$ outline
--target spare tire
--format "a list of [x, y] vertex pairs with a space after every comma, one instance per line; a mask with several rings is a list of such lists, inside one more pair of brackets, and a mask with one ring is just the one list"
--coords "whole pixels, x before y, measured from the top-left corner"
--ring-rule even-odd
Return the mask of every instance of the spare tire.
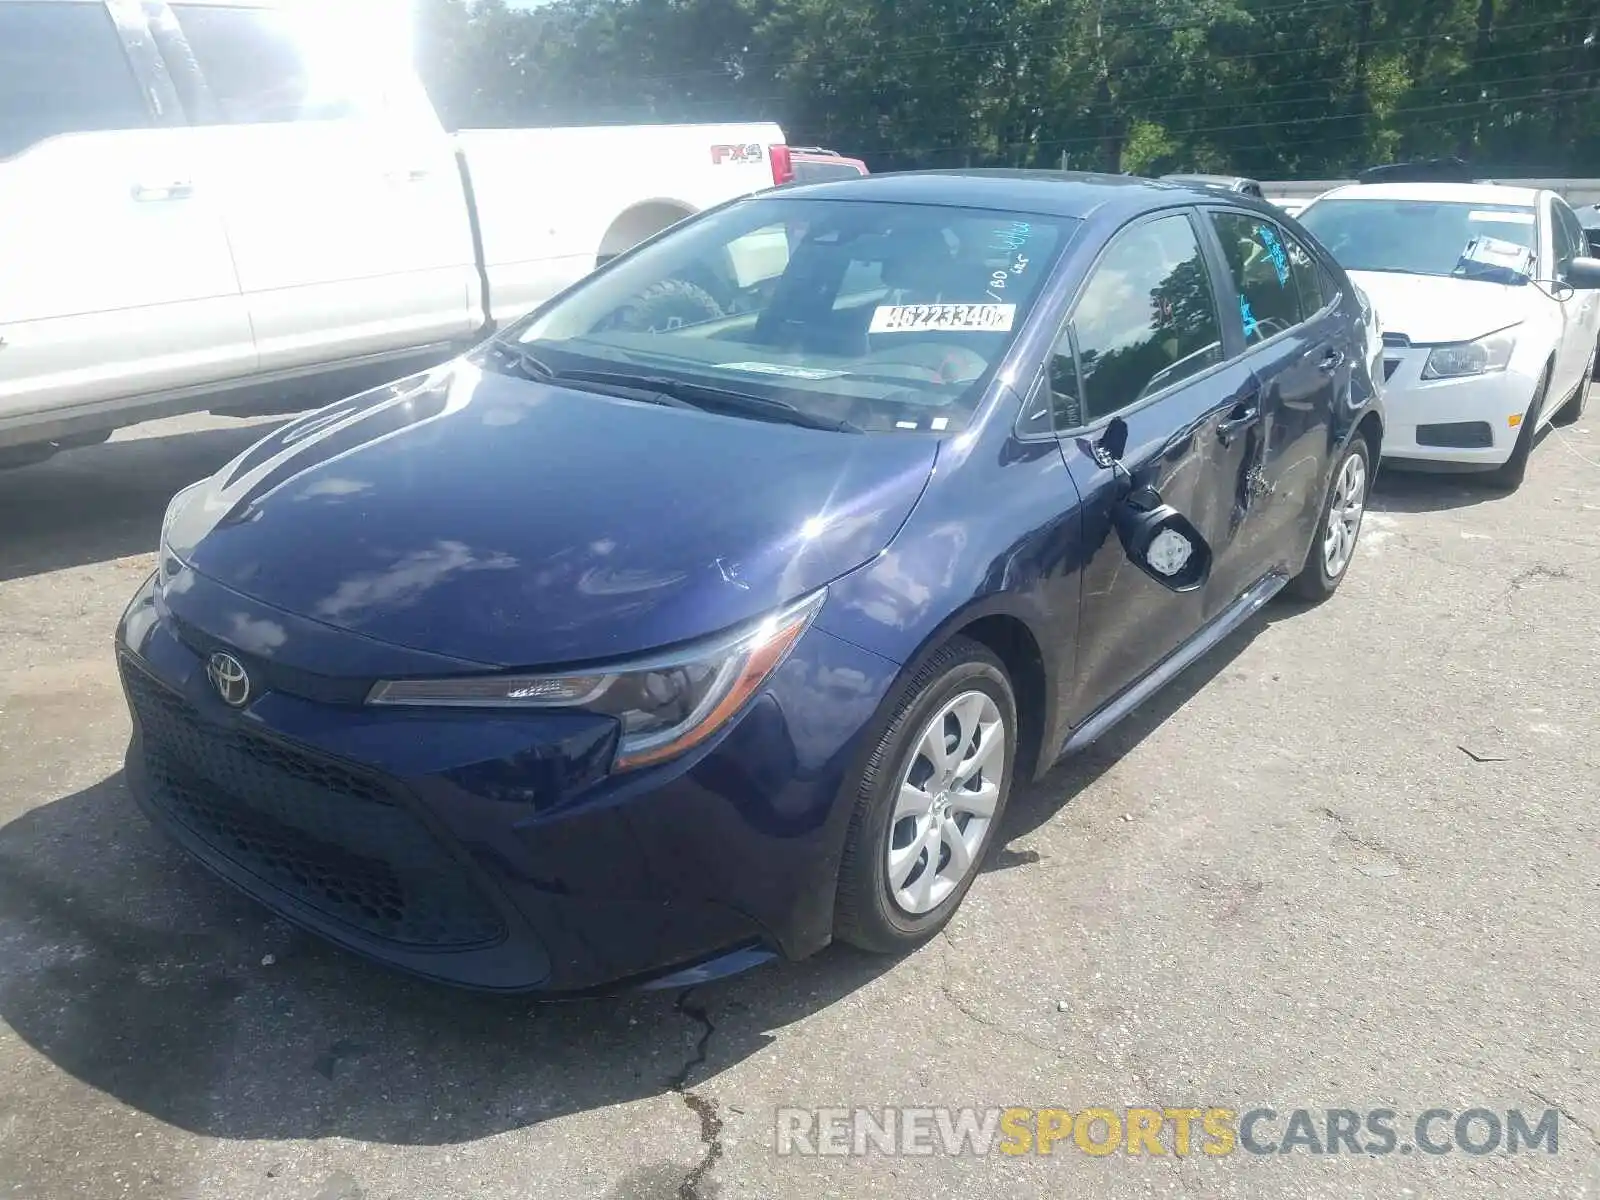
[[669, 279], [653, 285], [616, 311], [606, 323], [607, 328], [632, 332], [661, 332], [722, 317], [725, 311], [705, 289], [681, 279]]

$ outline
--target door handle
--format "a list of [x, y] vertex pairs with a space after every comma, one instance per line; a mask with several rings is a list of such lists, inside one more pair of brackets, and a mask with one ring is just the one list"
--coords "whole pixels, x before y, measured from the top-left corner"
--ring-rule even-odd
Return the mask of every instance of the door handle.
[[191, 198], [194, 192], [194, 184], [188, 181], [177, 181], [168, 184], [155, 186], [136, 184], [130, 191], [135, 202], [155, 202]]
[[419, 183], [429, 178], [433, 172], [426, 168], [414, 168], [414, 169], [394, 171], [389, 173], [390, 180], [397, 184]]
[[1346, 356], [1343, 351], [1336, 348], [1330, 348], [1318, 363], [1318, 370], [1330, 374], [1344, 364]]
[[1258, 402], [1252, 399], [1236, 405], [1227, 418], [1220, 422], [1216, 428], [1217, 437], [1224, 447], [1231, 446], [1236, 436], [1260, 422], [1261, 412]]

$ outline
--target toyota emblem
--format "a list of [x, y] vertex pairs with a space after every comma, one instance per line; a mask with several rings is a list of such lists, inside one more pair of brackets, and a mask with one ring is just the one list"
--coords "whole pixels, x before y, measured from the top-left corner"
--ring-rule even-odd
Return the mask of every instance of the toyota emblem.
[[248, 702], [251, 692], [251, 682], [248, 674], [242, 663], [232, 655], [224, 652], [215, 652], [208, 658], [206, 670], [208, 678], [223, 702], [231, 707], [240, 708]]

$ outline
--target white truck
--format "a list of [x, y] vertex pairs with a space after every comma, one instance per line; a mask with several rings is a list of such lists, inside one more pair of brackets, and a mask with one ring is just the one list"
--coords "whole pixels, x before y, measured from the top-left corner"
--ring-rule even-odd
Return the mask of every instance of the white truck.
[[446, 132], [410, 63], [393, 11], [385, 22], [340, 0], [0, 0], [0, 467], [38, 461], [61, 449], [103, 441], [115, 428], [189, 411], [242, 413], [302, 410], [444, 360], [640, 241], [705, 208], [792, 178], [783, 132], [771, 123]]

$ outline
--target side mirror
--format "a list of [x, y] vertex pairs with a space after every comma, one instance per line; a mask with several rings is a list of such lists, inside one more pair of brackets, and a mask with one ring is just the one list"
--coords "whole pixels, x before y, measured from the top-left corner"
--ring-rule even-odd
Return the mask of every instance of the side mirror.
[[1186, 517], [1164, 502], [1152, 487], [1137, 488], [1115, 507], [1112, 519], [1125, 551], [1131, 562], [1157, 582], [1177, 593], [1192, 592], [1202, 587], [1208, 578], [1212, 563], [1212, 551], [1202, 535]]
[[1580, 290], [1600, 290], [1600, 258], [1579, 257], [1573, 259], [1568, 266], [1564, 282], [1570, 287]]

